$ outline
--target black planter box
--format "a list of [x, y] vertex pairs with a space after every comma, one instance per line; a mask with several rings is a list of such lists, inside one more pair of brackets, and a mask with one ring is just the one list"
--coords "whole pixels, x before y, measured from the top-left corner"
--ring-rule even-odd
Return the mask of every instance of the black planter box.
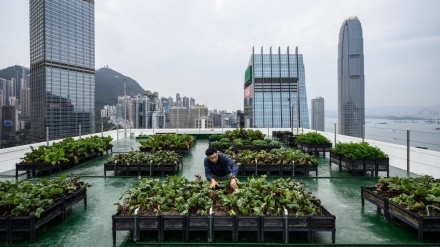
[[250, 175], [254, 175], [265, 174], [269, 176], [274, 176], [272, 175], [281, 176], [285, 175], [290, 176], [295, 176], [295, 173], [298, 172], [302, 173], [304, 176], [308, 176], [310, 171], [315, 172], [316, 177], [318, 174], [318, 164], [307, 165], [301, 164], [243, 164], [239, 166], [239, 170], [238, 172], [244, 176]]
[[312, 144], [302, 143], [298, 143], [297, 146], [299, 150], [304, 153], [308, 153], [313, 154], [318, 156], [322, 152], [324, 157], [325, 155], [325, 153], [330, 151], [332, 147], [332, 143], [322, 144]]
[[210, 221], [212, 220], [211, 216], [187, 216], [186, 223], [186, 241], [190, 240], [190, 232], [196, 231], [197, 232], [206, 232], [208, 236], [207, 236], [209, 240], [210, 238], [210, 229], [211, 223]]
[[348, 159], [343, 156], [330, 153], [330, 164], [335, 163], [339, 165], [339, 171], [342, 171], [343, 168], [351, 172], [352, 174], [357, 173], [361, 173], [365, 176], [370, 171], [372, 176], [378, 176], [378, 173], [382, 171], [387, 173], [387, 177], [389, 177], [389, 158], [379, 159], [358, 159], [354, 160], [352, 159]]
[[[156, 149], [156, 151], [160, 150], [173, 151], [180, 154], [189, 154], [191, 153], [191, 149], [190, 147], [186, 148], [186, 147], [175, 148], [167, 147], [162, 147], [164, 148], [160, 148]], [[151, 148], [140, 148], [139, 150], [142, 152], [152, 152], [153, 149]]]
[[[78, 190], [74, 193], [67, 196], [53, 205], [47, 208], [41, 213], [38, 219], [35, 215], [27, 216], [8, 216], [6, 222], [7, 227], [6, 231], [8, 236], [7, 237], [7, 242], [13, 242], [15, 234], [21, 234], [25, 233], [30, 234], [30, 238], [33, 243], [35, 240], [36, 231], [41, 228], [46, 226], [50, 222], [51, 222], [57, 218], [64, 220], [66, 216], [66, 211], [70, 208], [76, 203], [83, 200], [86, 207], [86, 188]], [[3, 216], [0, 220], [0, 229], [3, 229]]]
[[[26, 173], [31, 173], [32, 176], [36, 176], [38, 172], [38, 174], [49, 173], [50, 176], [54, 172], [58, 172], [69, 169], [76, 166], [99, 157], [103, 154], [96, 151], [90, 153], [86, 156], [80, 156], [76, 158], [78, 158], [78, 162], [76, 165], [73, 158], [69, 158], [69, 162], [63, 163], [58, 165], [54, 165], [45, 163], [37, 164], [31, 163], [16, 163], [16, 177], [20, 176], [19, 175], [19, 171], [26, 171]], [[105, 150], [108, 155], [108, 151], [113, 149], [110, 147]]]
[[160, 176], [164, 176], [167, 174], [175, 174], [180, 168], [180, 164], [159, 164], [161, 165], [144, 163], [138, 164], [127, 164], [129, 165], [121, 164], [117, 164], [110, 162], [104, 163], [104, 176], [107, 176], [107, 171], [114, 171], [115, 176], [119, 175], [128, 176], [134, 173], [138, 176], [140, 176], [143, 174], [148, 174], [151, 176], [158, 173]]
[[283, 233], [283, 240], [282, 238], [283, 243], [287, 243], [286, 240], [286, 233], [285, 235], [287, 217], [285, 216], [263, 216], [265, 217], [261, 217], [261, 241], [264, 242], [265, 238], [266, 232], [279, 232]]
[[184, 242], [186, 239], [186, 225], [187, 217], [184, 215], [163, 215], [161, 218], [161, 237], [160, 241], [164, 241], [165, 239], [165, 232], [168, 231], [172, 231], [177, 232], [175, 231], [180, 231], [182, 235], [182, 241]]
[[10, 220], [8, 219], [11, 217], [7, 216], [0, 216], [0, 235], [3, 235], [5, 237], [6, 241], [6, 242], [10, 242], [9, 239], [9, 231], [8, 231], [10, 227], [9, 224]]
[[212, 227], [211, 240], [215, 239], [215, 233], [222, 232], [231, 232], [231, 238], [232, 242], [236, 242], [237, 241], [236, 236], [236, 223], [235, 216], [222, 216], [212, 215]]
[[401, 206], [390, 201], [386, 198], [374, 193], [375, 187], [361, 187], [361, 195], [362, 207], [364, 207], [364, 203], [365, 199], [384, 211], [384, 215], [386, 220], [390, 222], [391, 216], [396, 218], [405, 223], [411, 227], [417, 230], [418, 236], [418, 241], [423, 241], [423, 236], [425, 232], [435, 232], [440, 233], [440, 216], [421, 216], [417, 214], [412, 212]]
[[257, 241], [261, 243], [261, 237], [260, 239], [261, 233], [261, 221], [260, 216], [236, 216], [236, 240], [239, 241], [239, 238], [240, 232], [256, 232], [257, 236]]
[[161, 226], [160, 228], [161, 220], [161, 216], [148, 216], [132, 215], [122, 216], [118, 214], [112, 215], [112, 229], [113, 243], [116, 244], [116, 231], [132, 231], [135, 235], [135, 239], [137, 240], [139, 236], [142, 231], [157, 231], [157, 238], [159, 242], [161, 238]]

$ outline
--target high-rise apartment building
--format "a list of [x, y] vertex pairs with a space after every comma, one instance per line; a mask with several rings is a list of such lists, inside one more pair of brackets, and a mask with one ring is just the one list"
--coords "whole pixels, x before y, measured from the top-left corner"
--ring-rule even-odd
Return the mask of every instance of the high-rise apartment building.
[[161, 105], [158, 92], [152, 92], [148, 90], [141, 96], [139, 95], [134, 97], [133, 104], [133, 110], [134, 114], [133, 119], [133, 127], [141, 129], [158, 129], [165, 128], [166, 117], [165, 116], [165, 111], [159, 106]]
[[191, 97], [190, 100], [190, 105], [189, 106], [190, 108], [195, 106], [195, 99]]
[[339, 33], [338, 56], [338, 124], [339, 134], [357, 137], [362, 137], [362, 127], [365, 123], [365, 84], [364, 65], [363, 42], [362, 25], [357, 17], [351, 17], [344, 20]]
[[183, 107], [188, 108], [190, 108], [190, 102], [188, 97], [184, 96], [182, 99], [183, 105]]
[[260, 54], [255, 54], [254, 47], [245, 73], [244, 92], [244, 105], [245, 127], [260, 128], [270, 127], [273, 128], [279, 128], [300, 127], [309, 128], [309, 121], [305, 81], [305, 73], [302, 54], [290, 54], [288, 47], [287, 54], [281, 54], [280, 48], [278, 48], [278, 54], [272, 54], [272, 47], [269, 54], [263, 54], [263, 46]]
[[324, 131], [325, 126], [324, 99], [325, 98], [320, 97], [316, 97], [318, 98], [312, 99], [312, 108], [311, 121], [312, 121], [311, 125], [313, 130]]
[[44, 140], [46, 135], [46, 128], [49, 127], [49, 139], [58, 139], [79, 134], [79, 125], [81, 125], [81, 131], [83, 135], [95, 132], [95, 62], [94, 33], [94, 0], [30, 0], [30, 77], [31, 87], [31, 132], [34, 140]]

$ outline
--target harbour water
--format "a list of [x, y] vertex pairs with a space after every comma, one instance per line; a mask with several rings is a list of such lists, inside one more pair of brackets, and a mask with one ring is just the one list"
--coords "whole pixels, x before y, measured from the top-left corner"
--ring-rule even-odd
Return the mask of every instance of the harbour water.
[[[365, 138], [390, 143], [402, 145], [407, 145], [407, 130], [409, 130], [410, 146], [413, 147], [417, 147], [430, 150], [440, 151], [440, 124], [438, 121], [416, 120], [394, 120], [386, 119], [366, 118], [365, 131]], [[325, 132], [334, 132], [335, 125], [338, 121], [337, 118], [325, 118]]]

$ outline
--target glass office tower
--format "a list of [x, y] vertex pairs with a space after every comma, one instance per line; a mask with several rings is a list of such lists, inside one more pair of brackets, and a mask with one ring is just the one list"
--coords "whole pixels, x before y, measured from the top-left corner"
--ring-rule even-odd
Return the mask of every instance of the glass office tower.
[[38, 141], [46, 139], [46, 128], [49, 127], [49, 139], [57, 139], [82, 134], [94, 133], [95, 103], [95, 80], [94, 17], [94, 0], [30, 0], [30, 28], [31, 96], [31, 124], [33, 140]]
[[[264, 54], [262, 46], [260, 54], [255, 54], [254, 47], [245, 73], [244, 94], [244, 107], [245, 127], [262, 128], [283, 128], [300, 127], [309, 128], [309, 120], [305, 81], [305, 74], [303, 62], [303, 56], [300, 54], [290, 54], [287, 47], [287, 54], [281, 54], [279, 47], [278, 54], [272, 54], [272, 47], [269, 54]], [[298, 91], [298, 80], [299, 82], [299, 94]]]
[[339, 134], [357, 137], [362, 137], [362, 127], [365, 123], [365, 85], [363, 43], [363, 39], [361, 23], [357, 17], [350, 17], [344, 21], [341, 27], [339, 35], [338, 54], [338, 124]]
[[311, 129], [320, 131], [324, 131], [325, 125], [325, 117], [324, 98], [320, 97], [316, 97], [318, 98], [312, 99], [312, 108], [311, 106], [312, 112], [311, 116], [312, 120], [311, 119], [312, 123], [311, 122], [312, 127]]

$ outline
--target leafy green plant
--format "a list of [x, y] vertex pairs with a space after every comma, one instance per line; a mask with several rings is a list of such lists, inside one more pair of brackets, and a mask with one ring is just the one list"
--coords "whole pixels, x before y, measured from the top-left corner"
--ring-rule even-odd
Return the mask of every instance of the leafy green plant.
[[386, 154], [381, 150], [377, 147], [370, 146], [367, 142], [359, 143], [340, 143], [340, 142], [334, 146], [330, 151], [334, 154], [341, 155], [344, 157], [348, 159], [361, 159], [365, 158], [372, 159], [383, 159], [388, 158], [388, 155]]
[[0, 215], [7, 216], [7, 215], [18, 216], [27, 216], [34, 213], [36, 217], [39, 218], [42, 212], [49, 206], [53, 205], [64, 197], [82, 188], [90, 187], [88, 183], [81, 181], [80, 177], [72, 175], [69, 178], [66, 173], [65, 175], [50, 180], [46, 179], [40, 179], [36, 184], [26, 181], [18, 181], [12, 182], [8, 181], [4, 182], [0, 182]]
[[329, 140], [321, 134], [320, 133], [312, 132], [308, 132], [310, 133], [302, 134], [298, 135], [295, 141], [296, 144], [304, 143], [307, 144], [317, 144], [315, 145], [329, 144], [331, 143], [330, 140]]
[[[412, 177], [405, 178], [393, 177], [389, 178], [381, 177], [376, 185], [376, 193], [388, 198], [391, 201], [404, 207], [408, 210], [423, 216], [427, 216], [426, 206], [431, 205], [436, 207], [440, 207], [440, 180], [429, 176], [422, 176], [424, 177], [410, 178]], [[430, 215], [436, 216], [440, 216], [440, 210], [434, 209], [430, 211]]]

